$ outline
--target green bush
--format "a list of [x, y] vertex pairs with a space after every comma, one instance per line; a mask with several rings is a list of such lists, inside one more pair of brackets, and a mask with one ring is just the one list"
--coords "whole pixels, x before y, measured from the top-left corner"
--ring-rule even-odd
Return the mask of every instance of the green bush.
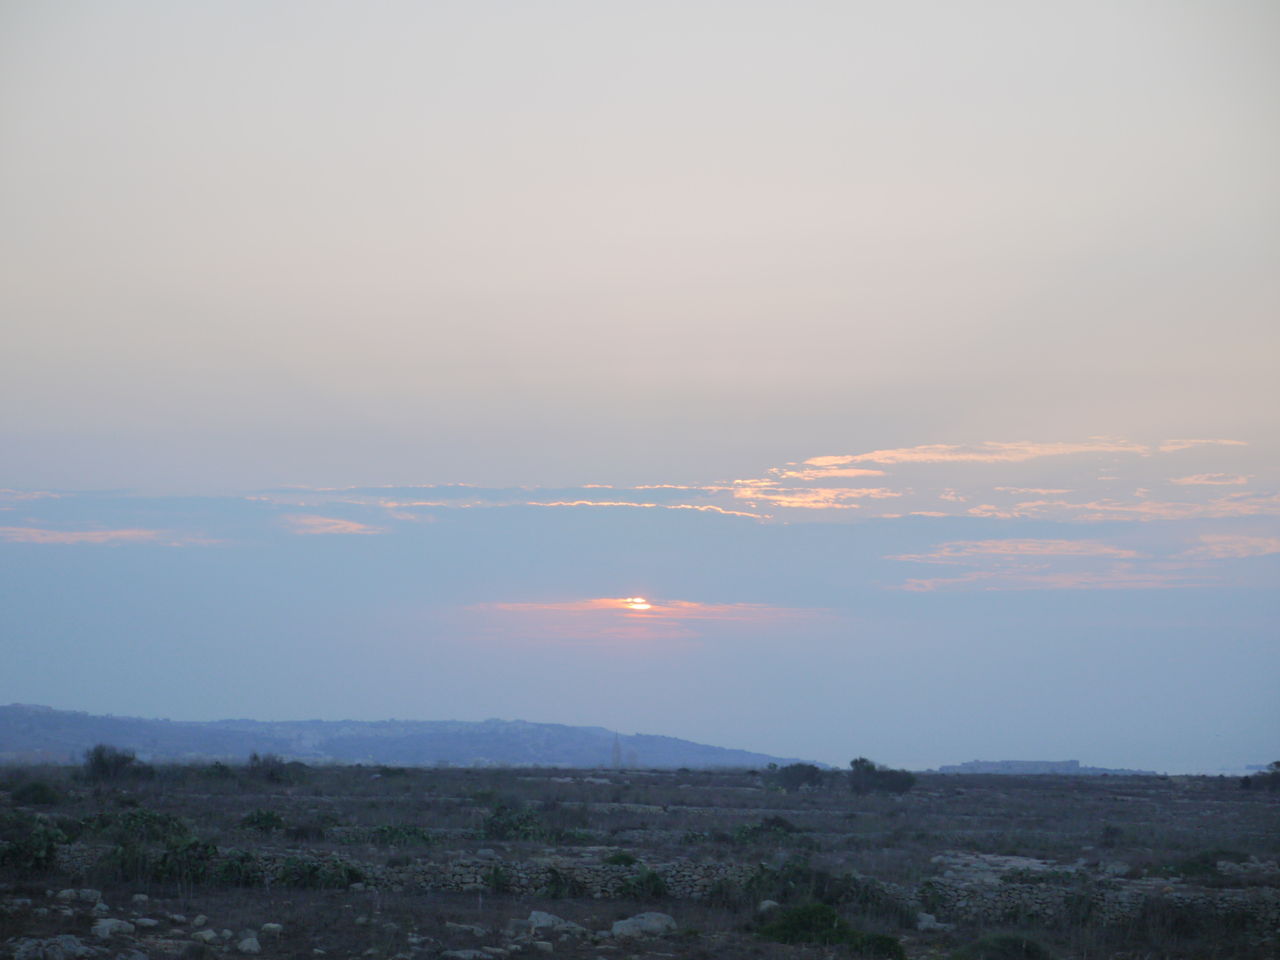
[[950, 953], [950, 960], [1053, 960], [1053, 955], [1048, 949], [1033, 939], [1019, 934], [1000, 933], [987, 935]]
[[602, 862], [607, 865], [624, 866], [635, 865], [638, 861], [636, 857], [629, 853], [624, 851], [618, 851], [604, 858]]
[[778, 786], [787, 791], [800, 789], [805, 787], [816, 788], [821, 786], [824, 780], [822, 769], [813, 764], [800, 763], [786, 765], [771, 771], [770, 779]]
[[65, 834], [44, 815], [15, 811], [0, 811], [0, 866], [19, 875], [37, 874], [50, 869], [56, 864], [57, 845], [67, 842]]
[[45, 781], [35, 780], [23, 784], [14, 790], [12, 794], [12, 801], [15, 805], [32, 806], [53, 806], [59, 803], [61, 798], [57, 790]]
[[486, 839], [502, 841], [517, 840], [532, 841], [546, 839], [548, 831], [536, 813], [517, 802], [498, 804], [484, 822], [482, 829], [483, 834]]

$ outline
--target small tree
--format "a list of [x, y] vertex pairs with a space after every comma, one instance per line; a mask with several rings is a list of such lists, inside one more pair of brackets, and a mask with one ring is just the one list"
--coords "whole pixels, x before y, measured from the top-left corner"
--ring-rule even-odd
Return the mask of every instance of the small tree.
[[86, 779], [93, 781], [115, 780], [130, 777], [149, 776], [153, 771], [147, 765], [139, 763], [134, 752], [117, 748], [106, 744], [99, 744], [85, 752], [83, 769]]
[[815, 788], [821, 786], [823, 779], [822, 769], [813, 764], [797, 763], [781, 767], [775, 772], [774, 776], [779, 786], [788, 791], [808, 787]]
[[850, 762], [849, 784], [853, 793], [885, 792], [896, 793], [905, 793], [913, 787], [916, 781], [915, 776], [908, 771], [883, 767], [864, 757], [858, 757]]

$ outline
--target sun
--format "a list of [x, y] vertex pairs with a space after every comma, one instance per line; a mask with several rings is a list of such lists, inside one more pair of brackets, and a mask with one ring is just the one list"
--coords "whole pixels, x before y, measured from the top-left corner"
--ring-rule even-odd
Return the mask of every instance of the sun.
[[643, 597], [630, 597], [622, 599], [622, 603], [627, 609], [640, 611], [652, 609], [652, 605]]

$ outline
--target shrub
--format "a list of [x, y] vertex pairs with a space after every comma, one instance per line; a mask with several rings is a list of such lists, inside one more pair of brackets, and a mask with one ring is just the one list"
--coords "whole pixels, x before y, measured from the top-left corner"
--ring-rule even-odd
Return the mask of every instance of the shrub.
[[410, 824], [381, 824], [372, 828], [369, 835], [369, 842], [379, 846], [429, 845], [435, 842], [435, 838], [428, 828]]
[[283, 830], [285, 826], [284, 818], [278, 812], [259, 808], [244, 816], [239, 823], [241, 828], [257, 830], [262, 833], [268, 834], [276, 830]]
[[779, 786], [788, 791], [794, 790], [806, 787], [815, 788], [821, 786], [823, 781], [823, 774], [821, 768], [813, 764], [797, 763], [780, 767], [771, 773], [771, 779]]
[[251, 753], [246, 771], [250, 777], [278, 784], [298, 782], [304, 779], [308, 769], [305, 764], [295, 761], [287, 762], [276, 754], [262, 754]]
[[499, 804], [485, 820], [482, 830], [484, 838], [494, 840], [537, 840], [545, 838], [546, 830], [537, 814], [524, 808], [519, 802]]
[[34, 780], [23, 784], [13, 791], [12, 801], [15, 805], [34, 806], [54, 806], [60, 801], [60, 796], [56, 789], [46, 782], [39, 780]]
[[915, 785], [916, 777], [906, 770], [896, 770], [880, 766], [864, 757], [859, 757], [850, 762], [849, 787], [854, 793], [863, 794], [871, 792], [905, 793]]
[[950, 960], [1053, 960], [1053, 954], [1038, 942], [1020, 934], [1001, 933], [987, 935], [950, 953]]
[[485, 873], [484, 882], [489, 891], [495, 894], [503, 894], [512, 892], [513, 888], [512, 877], [499, 865], [494, 865]]
[[46, 816], [18, 811], [0, 812], [0, 865], [20, 875], [40, 873], [53, 867], [56, 862], [56, 849], [58, 844], [66, 842], [66, 836]]
[[669, 894], [669, 890], [665, 880], [659, 873], [644, 867], [640, 872], [624, 881], [621, 888], [623, 896], [638, 900], [656, 900], [666, 898]]
[[636, 857], [629, 853], [624, 851], [618, 851], [604, 858], [602, 862], [607, 865], [624, 866], [635, 865], [638, 861]]
[[793, 944], [848, 945], [856, 955], [894, 960], [905, 960], [906, 954], [900, 942], [890, 936], [865, 933], [854, 928], [839, 916], [835, 909], [828, 904], [811, 903], [779, 910], [756, 931], [761, 938], [776, 942]]
[[128, 778], [146, 778], [154, 775], [154, 770], [150, 767], [138, 762], [134, 752], [120, 749], [106, 744], [99, 744], [84, 753], [83, 775], [91, 782], [111, 781]]

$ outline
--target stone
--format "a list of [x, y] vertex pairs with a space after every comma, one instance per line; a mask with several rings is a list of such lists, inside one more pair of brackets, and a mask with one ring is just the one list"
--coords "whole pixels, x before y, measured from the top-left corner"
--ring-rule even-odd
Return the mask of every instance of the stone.
[[213, 943], [217, 939], [217, 935], [212, 929], [201, 929], [192, 934], [192, 939], [205, 944]]
[[146, 917], [135, 918], [133, 922], [138, 928], [153, 928], [159, 926], [159, 921], [155, 919]]
[[283, 925], [276, 923], [263, 923], [260, 928], [260, 934], [265, 937], [279, 937], [283, 932]]
[[552, 943], [548, 941], [533, 941], [531, 945], [535, 951], [545, 953], [550, 953], [554, 952], [554, 947]]
[[133, 905], [140, 906], [149, 903], [149, 895], [139, 893], [132, 895], [131, 902]]
[[440, 954], [441, 960], [490, 960], [489, 955], [478, 949], [460, 949], [446, 951]]
[[261, 947], [257, 937], [246, 937], [237, 942], [237, 950], [243, 954], [255, 955], [261, 953]]
[[944, 923], [939, 922], [934, 915], [928, 913], [920, 912], [917, 916], [916, 929], [921, 932], [937, 931], [940, 932], [954, 929], [954, 924]]
[[488, 932], [486, 928], [482, 926], [458, 923], [451, 921], [446, 921], [445, 926], [448, 929], [463, 932], [467, 932], [479, 937], [487, 936]]
[[118, 952], [112, 960], [149, 960], [148, 955], [139, 950], [133, 949]]
[[676, 921], [668, 914], [657, 912], [645, 912], [623, 920], [616, 921], [612, 926], [612, 936], [629, 938], [661, 936], [673, 932], [677, 929]]
[[77, 891], [77, 898], [82, 901], [91, 903], [100, 901], [103, 897], [99, 890], [88, 888], [84, 888]]
[[105, 916], [111, 913], [110, 908], [103, 902], [100, 901], [95, 903], [91, 909], [91, 913], [96, 916]]
[[99, 938], [106, 939], [116, 934], [132, 934], [135, 930], [134, 925], [124, 920], [103, 918], [94, 923], [91, 932]]
[[766, 914], [778, 909], [781, 905], [776, 901], [768, 899], [760, 901], [757, 907], [757, 913], [762, 914]]
[[[193, 926], [198, 928], [206, 925], [208, 921], [207, 916], [201, 914], [196, 916], [192, 922]], [[176, 923], [185, 922], [185, 917], [179, 919], [178, 915], [174, 915], [170, 918]]]
[[74, 901], [77, 897], [77, 891], [73, 889], [66, 889], [59, 891], [56, 895], [56, 899], [63, 901]]

